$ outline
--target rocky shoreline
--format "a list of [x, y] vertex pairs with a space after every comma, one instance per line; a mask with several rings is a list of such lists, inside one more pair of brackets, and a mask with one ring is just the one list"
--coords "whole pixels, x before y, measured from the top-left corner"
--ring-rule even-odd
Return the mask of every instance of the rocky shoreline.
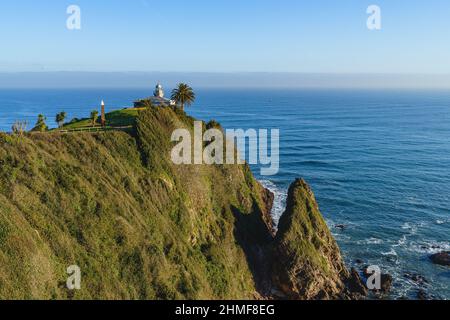
[[[344, 294], [338, 295], [339, 298], [366, 299], [391, 299], [391, 292], [395, 284], [396, 280], [391, 274], [385, 273], [381, 273], [380, 279], [381, 285], [380, 289], [369, 289], [367, 283], [368, 279], [374, 274], [368, 271], [368, 265], [364, 263], [364, 259], [356, 259], [352, 265], [349, 272], [345, 274], [344, 281], [346, 290], [349, 290]], [[422, 300], [426, 300], [437, 299], [433, 295], [428, 292], [430, 283], [425, 276], [414, 272], [404, 271], [401, 275], [403, 279], [413, 283], [416, 288], [413, 299]], [[291, 282], [289, 285], [284, 284], [275, 273], [274, 280], [275, 285], [273, 291], [275, 296], [281, 298], [290, 298], [297, 299], [305, 298], [301, 295], [293, 294], [292, 289], [296, 285]], [[450, 266], [450, 251], [443, 251], [427, 256], [431, 263], [442, 266]], [[312, 191], [303, 180], [298, 180], [291, 185], [287, 201], [288, 203], [286, 210], [281, 219], [290, 212], [289, 203], [292, 199], [291, 190], [295, 184], [302, 184], [307, 192], [313, 197]], [[347, 225], [343, 224], [335, 224], [334, 228], [343, 232], [347, 229]], [[289, 265], [289, 261], [282, 254], [274, 257], [275, 260], [283, 261]], [[396, 298], [401, 300], [410, 299], [404, 296]], [[331, 298], [326, 293], [320, 298]], [[289, 250], [280, 250], [281, 254]], [[315, 206], [318, 207], [314, 200]], [[280, 285], [283, 289], [279, 289]]]
[[[306, 182], [302, 179], [298, 179], [289, 187], [286, 209], [280, 220], [277, 234], [269, 211], [262, 212], [262, 216], [270, 236], [266, 243], [255, 251], [253, 261], [259, 261], [257, 268], [259, 293], [263, 299], [293, 299], [297, 300], [338, 299], [364, 299], [368, 292], [359, 274], [352, 269], [351, 273], [345, 266], [338, 246], [331, 234], [321, 214], [313, 192]], [[266, 201], [266, 208], [272, 208], [274, 196], [267, 193], [264, 197]]]
[[[366, 283], [369, 277], [374, 274], [368, 271], [369, 266], [362, 258], [357, 258], [348, 264], [352, 266], [351, 270], [352, 274], [357, 274], [364, 281], [360, 284], [366, 288], [364, 289], [359, 289], [370, 299], [391, 299], [406, 300], [410, 299], [423, 300], [428, 300], [441, 299], [431, 293], [430, 294], [431, 283], [426, 276], [417, 272], [403, 270], [402, 272], [395, 277], [390, 274], [381, 274], [381, 290], [368, 290]], [[430, 263], [444, 268], [450, 265], [450, 251], [441, 251], [436, 253], [424, 256]], [[406, 297], [405, 295], [392, 297], [392, 291], [395, 285], [406, 281], [406, 282], [412, 285], [412, 291], [410, 296]], [[344, 233], [348, 226], [344, 224], [337, 224], [332, 227]], [[429, 249], [438, 250], [443, 248], [439, 246], [434, 246], [430, 247], [426, 246], [422, 246], [423, 249]]]

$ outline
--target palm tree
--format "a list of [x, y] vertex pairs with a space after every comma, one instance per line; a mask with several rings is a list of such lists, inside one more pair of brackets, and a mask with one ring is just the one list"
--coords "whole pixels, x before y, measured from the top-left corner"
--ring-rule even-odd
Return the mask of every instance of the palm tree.
[[46, 117], [42, 114], [39, 114], [38, 117], [35, 127], [31, 130], [34, 131], [36, 131], [43, 132], [48, 130], [48, 128], [45, 122], [46, 121]]
[[92, 122], [92, 125], [95, 126], [98, 118], [99, 113], [98, 110], [93, 110], [90, 115], [90, 118]]
[[192, 88], [186, 84], [182, 83], [180, 83], [172, 92], [171, 99], [175, 101], [177, 104], [181, 106], [181, 110], [184, 110], [184, 106], [186, 105], [190, 106], [195, 100], [195, 94]]
[[61, 112], [56, 115], [56, 122], [58, 123], [58, 127], [60, 128], [64, 125], [64, 121], [65, 121], [67, 115], [66, 112]]

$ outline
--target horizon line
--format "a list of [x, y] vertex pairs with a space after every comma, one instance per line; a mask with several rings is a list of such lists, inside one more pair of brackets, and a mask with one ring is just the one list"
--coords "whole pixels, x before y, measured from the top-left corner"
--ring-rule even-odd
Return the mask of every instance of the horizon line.
[[146, 87], [160, 80], [166, 86], [174, 86], [179, 83], [188, 83], [192, 86], [203, 88], [288, 88], [311, 89], [340, 89], [344, 88], [355, 89], [402, 89], [406, 88], [415, 89], [450, 89], [450, 74], [402, 73], [336, 73], [278, 72], [257, 71], [251, 72], [206, 72], [198, 71], [194, 72], [180, 71], [93, 71], [22, 71], [18, 72], [0, 72], [0, 88], [6, 89], [11, 88], [129, 88]]
[[111, 71], [95, 70], [48, 70], [50, 71], [41, 70], [8, 71], [0, 71], [0, 74], [12, 74], [31, 73], [35, 74], [42, 73], [163, 73], [172, 74], [176, 73], [181, 74], [280, 74], [303, 75], [368, 75], [405, 76], [411, 75], [424, 76], [450, 76], [450, 72], [441, 73], [405, 72], [320, 72], [322, 71], [314, 72], [292, 71], [164, 71], [152, 70], [148, 71], [128, 70], [115, 70]]

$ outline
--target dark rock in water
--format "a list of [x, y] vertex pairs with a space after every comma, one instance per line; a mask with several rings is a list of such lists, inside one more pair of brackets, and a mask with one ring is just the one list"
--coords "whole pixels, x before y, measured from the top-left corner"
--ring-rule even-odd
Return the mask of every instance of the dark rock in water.
[[356, 259], [355, 262], [357, 264], [362, 264], [363, 262], [364, 261], [360, 259]]
[[374, 273], [370, 273], [368, 270], [370, 266], [369, 265], [365, 265], [362, 270], [363, 275], [367, 278], [371, 276]]
[[393, 277], [391, 275], [387, 274], [382, 274], [381, 277], [381, 292], [385, 294], [390, 292], [392, 285], [393, 281]]
[[335, 225], [336, 230], [337, 229], [340, 229], [342, 231], [346, 229], [346, 225], [342, 224], [339, 224]]
[[367, 296], [368, 292], [368, 290], [366, 286], [355, 268], [352, 268], [351, 271], [350, 276], [347, 283], [347, 287], [348, 287], [350, 291], [360, 294], [363, 296]]
[[413, 273], [408, 273], [408, 272], [404, 274], [404, 277], [416, 283], [416, 284], [423, 285], [428, 284], [428, 283], [427, 279], [423, 276], [419, 274]]
[[444, 251], [430, 256], [431, 261], [435, 264], [446, 266], [450, 266], [450, 251]]
[[370, 276], [370, 273], [369, 275], [368, 270], [369, 266], [367, 265], [363, 267], [362, 270], [363, 275], [366, 277]]
[[423, 244], [419, 247], [422, 249], [427, 249], [425, 250], [432, 249], [442, 249], [442, 247], [438, 245], [431, 245], [427, 244]]
[[398, 257], [397, 256], [389, 255], [390, 256], [385, 256], [384, 258], [387, 262], [392, 263], [396, 263], [398, 261]]
[[417, 299], [422, 300], [427, 300], [429, 299], [427, 293], [422, 289], [420, 289], [417, 293]]

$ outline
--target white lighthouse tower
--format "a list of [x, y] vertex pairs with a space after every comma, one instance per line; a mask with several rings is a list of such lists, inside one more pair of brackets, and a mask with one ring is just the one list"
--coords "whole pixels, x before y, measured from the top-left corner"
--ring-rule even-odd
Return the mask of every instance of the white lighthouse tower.
[[106, 125], [106, 121], [105, 108], [105, 104], [103, 100], [101, 102], [101, 123], [102, 127], [105, 127]]
[[161, 84], [158, 81], [158, 85], [157, 83], [154, 93], [154, 96], [160, 98], [164, 98], [164, 92]]

